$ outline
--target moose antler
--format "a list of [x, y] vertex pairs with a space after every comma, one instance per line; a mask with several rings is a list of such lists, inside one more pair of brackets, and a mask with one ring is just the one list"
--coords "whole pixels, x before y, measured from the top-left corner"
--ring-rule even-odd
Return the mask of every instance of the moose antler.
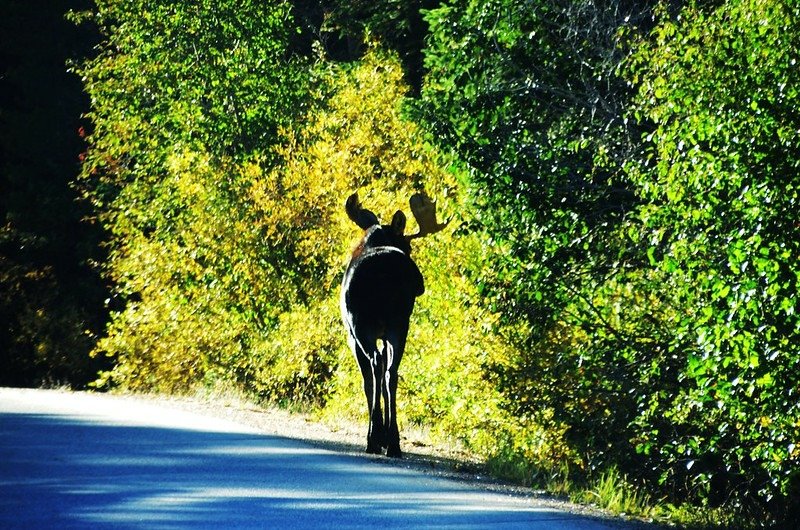
[[369, 210], [363, 208], [360, 203], [357, 193], [353, 193], [347, 198], [345, 207], [348, 217], [360, 227], [365, 230], [370, 227], [379, 223], [377, 216]]
[[423, 237], [443, 230], [450, 222], [438, 223], [436, 217], [436, 204], [423, 192], [413, 194], [408, 202], [419, 227], [418, 233], [405, 236], [409, 241], [413, 239]]

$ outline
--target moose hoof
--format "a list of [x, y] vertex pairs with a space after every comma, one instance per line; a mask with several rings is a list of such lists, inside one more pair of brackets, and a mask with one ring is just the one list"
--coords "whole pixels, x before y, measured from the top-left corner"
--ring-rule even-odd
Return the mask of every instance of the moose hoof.
[[389, 447], [387, 450], [386, 456], [388, 457], [395, 458], [402, 458], [403, 455], [401, 450], [398, 445], [397, 447]]
[[368, 445], [365, 451], [366, 453], [371, 454], [379, 454], [379, 455], [383, 453], [382, 449], [380, 446], [376, 446]]

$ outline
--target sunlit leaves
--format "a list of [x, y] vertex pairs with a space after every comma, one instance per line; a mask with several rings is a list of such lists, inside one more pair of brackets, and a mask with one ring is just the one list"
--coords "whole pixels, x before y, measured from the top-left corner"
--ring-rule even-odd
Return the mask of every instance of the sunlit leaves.
[[[424, 189], [437, 200], [441, 217], [453, 219], [453, 224], [467, 221], [462, 192], [457, 187], [454, 174], [446, 170], [447, 159], [426, 143], [422, 128], [402, 117], [406, 88], [398, 59], [378, 50], [372, 50], [356, 65], [331, 69], [328, 75], [329, 92], [324, 104], [298, 131], [287, 131], [288, 143], [277, 149], [284, 163], [255, 182], [250, 192], [264, 220], [266, 232], [294, 256], [293, 266], [303, 279], [301, 295], [291, 310], [280, 315], [276, 329], [252, 348], [258, 377], [253, 386], [264, 396], [276, 400], [315, 399], [325, 403], [324, 415], [361, 416], [364, 408], [361, 377], [345, 345], [337, 304], [339, 283], [349, 252], [362, 233], [344, 214], [343, 201], [354, 190], [359, 190], [362, 199], [385, 223], [398, 208], [408, 213], [408, 199], [414, 191]], [[434, 435], [459, 441], [486, 455], [498, 450], [496, 437], [516, 425], [499, 406], [501, 397], [484, 378], [484, 364], [507, 353], [505, 342], [495, 335], [497, 318], [480, 306], [478, 292], [465, 273], [483, 262], [485, 253], [477, 234], [455, 234], [448, 230], [414, 242], [413, 255], [426, 279], [426, 292], [417, 302], [404, 359], [400, 368], [399, 416], [401, 423], [431, 424]]]

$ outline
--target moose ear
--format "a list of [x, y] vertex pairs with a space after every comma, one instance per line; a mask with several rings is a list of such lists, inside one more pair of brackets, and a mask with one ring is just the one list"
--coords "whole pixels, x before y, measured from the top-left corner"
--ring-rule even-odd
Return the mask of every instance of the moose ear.
[[406, 218], [402, 211], [398, 210], [394, 215], [391, 222], [391, 228], [398, 236], [402, 236], [404, 232], [406, 224]]

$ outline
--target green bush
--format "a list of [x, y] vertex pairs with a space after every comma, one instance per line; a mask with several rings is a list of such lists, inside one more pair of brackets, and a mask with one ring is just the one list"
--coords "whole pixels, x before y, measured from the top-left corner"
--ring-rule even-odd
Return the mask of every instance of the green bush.
[[442, 141], [469, 165], [469, 192], [479, 206], [475, 216], [494, 248], [491, 266], [469, 271], [516, 333], [512, 357], [489, 367], [512, 417], [534, 419], [549, 432], [561, 432], [575, 460], [565, 468], [578, 480], [594, 480], [616, 468], [658, 496], [752, 514], [750, 521], [787, 520], [798, 485], [797, 337], [797, 199], [797, 7], [790, 2], [760, 1], [690, 4], [683, 10], [649, 4], [605, 12], [600, 4], [540, 2], [531, 10], [528, 3], [478, 1], [446, 4], [428, 14], [431, 31], [426, 52], [427, 75], [419, 111]]
[[797, 306], [800, 246], [796, 218], [798, 203], [798, 103], [799, 9], [792, 1], [730, 1], [716, 8], [688, 7], [678, 19], [661, 22], [651, 42], [641, 47], [631, 63], [631, 77], [640, 86], [635, 112], [655, 123], [646, 159], [630, 165], [630, 174], [647, 206], [638, 211], [642, 240], [647, 241], [654, 279], [673, 290], [668, 302], [674, 312], [662, 341], [670, 356], [678, 359], [677, 386], [644, 406], [636, 427], [641, 430], [640, 452], [649, 455], [663, 482], [681, 484], [705, 500], [747, 507], [757, 502], [781, 520], [800, 493], [800, 447], [800, 412], [796, 383], [800, 375], [800, 321]]

